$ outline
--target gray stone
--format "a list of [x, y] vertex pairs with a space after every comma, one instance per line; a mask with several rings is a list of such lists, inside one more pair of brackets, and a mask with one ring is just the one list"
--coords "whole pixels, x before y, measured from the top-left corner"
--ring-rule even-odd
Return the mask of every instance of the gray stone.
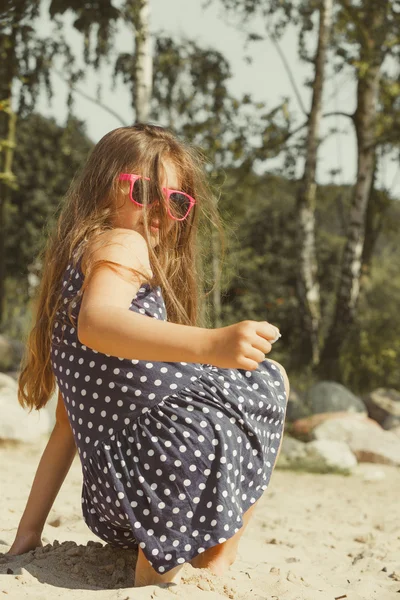
[[6, 372], [10, 371], [14, 369], [19, 369], [25, 348], [25, 344], [18, 340], [12, 339], [5, 335], [0, 334], [0, 371]]
[[384, 420], [382, 424], [382, 428], [386, 430], [392, 430], [400, 426], [400, 417], [397, 417], [393, 415], [388, 415]]
[[364, 397], [364, 401], [370, 417], [375, 420], [385, 429], [391, 429], [400, 424], [400, 392], [394, 389], [386, 388], [379, 388]]
[[303, 399], [298, 392], [291, 388], [287, 405], [286, 414], [286, 421], [293, 422], [299, 419], [306, 417], [310, 415], [310, 409], [305, 403]]
[[312, 414], [343, 411], [352, 412], [357, 412], [367, 414], [367, 410], [362, 400], [356, 396], [342, 385], [336, 382], [326, 381], [321, 381], [312, 386], [307, 392], [305, 398], [305, 402], [310, 408]]
[[280, 455], [284, 455], [290, 460], [295, 460], [300, 457], [304, 457], [306, 453], [306, 445], [305, 443], [287, 435], [284, 435], [282, 442], [281, 451]]
[[357, 464], [357, 460], [346, 444], [341, 442], [321, 440], [305, 443], [288, 436], [284, 436], [278, 461], [277, 468], [322, 473], [334, 473], [349, 474]]
[[13, 350], [12, 346], [9, 339], [5, 336], [0, 334], [0, 371], [7, 371], [12, 370], [14, 361]]

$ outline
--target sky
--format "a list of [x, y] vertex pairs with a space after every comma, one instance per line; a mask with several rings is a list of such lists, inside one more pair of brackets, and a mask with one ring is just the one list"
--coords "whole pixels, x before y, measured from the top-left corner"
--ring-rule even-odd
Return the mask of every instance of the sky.
[[[299, 125], [304, 119], [287, 74], [275, 47], [270, 40], [254, 43], [244, 50], [245, 35], [244, 28], [233, 15], [228, 16], [217, 0], [206, 9], [202, 9], [203, 0], [150, 0], [151, 33], [164, 32], [174, 37], [188, 36], [202, 46], [216, 49], [222, 53], [231, 65], [232, 78], [229, 83], [230, 92], [240, 97], [243, 93], [250, 93], [255, 101], [263, 102], [270, 108], [279, 104], [283, 97], [290, 97], [290, 108], [296, 115]], [[356, 168], [356, 147], [354, 131], [350, 120], [343, 117], [327, 117], [322, 120], [322, 135], [326, 135], [330, 128], [337, 127], [343, 133], [331, 136], [321, 144], [318, 157], [317, 178], [318, 183], [332, 183], [330, 169], [340, 169], [342, 173], [335, 178], [334, 183], [354, 183]], [[336, 77], [328, 76], [324, 91], [324, 101], [323, 112], [342, 111], [353, 112], [355, 108], [355, 83], [348, 69]], [[120, 121], [88, 100], [77, 95], [75, 106], [75, 116], [85, 121], [89, 137], [96, 142], [107, 132], [121, 125]], [[299, 60], [297, 48], [297, 36], [293, 27], [289, 27], [280, 44], [293, 73], [305, 107], [309, 111], [311, 100], [310, 88], [303, 84], [311, 72], [310, 67]], [[43, 91], [36, 109], [45, 116], [52, 116], [61, 124], [65, 123], [67, 87], [58, 76], [53, 75], [55, 93], [50, 105]], [[133, 122], [134, 118], [128, 88], [119, 82], [115, 87], [103, 90], [102, 101], [119, 114], [125, 122]], [[385, 184], [394, 196], [400, 198], [400, 173], [397, 164], [387, 160], [378, 176], [378, 188]], [[90, 75], [79, 87], [88, 95], [96, 97], [99, 76], [103, 82], [108, 80], [110, 71], [104, 66], [99, 74]], [[132, 52], [134, 44], [128, 27], [121, 27], [116, 40], [115, 52]], [[79, 53], [82, 46], [81, 36], [70, 25], [67, 36]], [[246, 25], [246, 29], [264, 35], [266, 27], [260, 18]], [[51, 31], [51, 24], [43, 13], [38, 33], [45, 35]], [[276, 162], [269, 161], [263, 170], [272, 168]], [[72, 25], [72, 15], [66, 14], [65, 21]], [[245, 61], [245, 55], [252, 58], [251, 64]], [[299, 175], [302, 166], [299, 162]]]

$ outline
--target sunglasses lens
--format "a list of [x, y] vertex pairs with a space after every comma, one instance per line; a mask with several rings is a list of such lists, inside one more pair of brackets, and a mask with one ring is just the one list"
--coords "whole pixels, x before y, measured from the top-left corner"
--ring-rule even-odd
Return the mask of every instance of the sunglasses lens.
[[188, 213], [190, 209], [190, 200], [185, 194], [177, 192], [173, 192], [170, 196], [170, 209], [171, 213], [175, 219], [183, 219]]
[[134, 184], [133, 186], [132, 195], [134, 200], [138, 203], [143, 205], [145, 202], [146, 194], [148, 186], [148, 182], [145, 180], [141, 179], [137, 179]]
[[[179, 192], [172, 192], [169, 199], [170, 211], [173, 218], [181, 220], [187, 216], [191, 207], [191, 203], [189, 198], [186, 194]], [[150, 182], [141, 178], [135, 181], [132, 190], [132, 199], [139, 204], [144, 205], [148, 196]]]

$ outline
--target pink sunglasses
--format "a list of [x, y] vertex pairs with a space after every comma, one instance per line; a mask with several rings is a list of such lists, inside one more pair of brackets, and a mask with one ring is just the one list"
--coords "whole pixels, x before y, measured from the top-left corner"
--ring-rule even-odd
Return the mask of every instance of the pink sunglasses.
[[[167, 210], [170, 218], [181, 221], [185, 219], [196, 202], [191, 196], [178, 190], [175, 190], [162, 187], [163, 191], [165, 195], [167, 203]], [[143, 188], [143, 180], [150, 181], [149, 178], [133, 174], [122, 173], [119, 177], [120, 181], [130, 181], [130, 200], [137, 205], [142, 207], [144, 206], [143, 197], [144, 199]]]

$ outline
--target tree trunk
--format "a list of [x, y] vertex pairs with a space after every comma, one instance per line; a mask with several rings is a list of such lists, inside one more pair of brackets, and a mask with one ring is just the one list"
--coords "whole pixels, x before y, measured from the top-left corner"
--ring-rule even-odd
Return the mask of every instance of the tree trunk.
[[366, 216], [371, 190], [375, 161], [375, 150], [374, 139], [380, 76], [380, 64], [369, 63], [365, 75], [358, 80], [357, 99], [357, 107], [354, 118], [356, 132], [358, 153], [357, 176], [350, 213], [346, 244], [343, 257], [341, 275], [334, 318], [330, 331], [327, 337], [321, 360], [320, 371], [324, 377], [337, 380], [341, 379], [339, 360], [341, 348], [347, 332], [354, 319], [360, 288], [361, 266], [364, 245]]
[[[310, 351], [313, 365], [317, 364], [319, 360], [320, 295], [317, 270], [317, 261], [315, 247], [315, 211], [317, 150], [322, 107], [322, 98], [325, 73], [326, 54], [329, 42], [332, 17], [332, 0], [321, 0], [318, 42], [315, 60], [315, 75], [313, 86], [312, 104], [309, 118], [304, 171], [297, 198], [299, 263], [298, 278], [298, 292], [302, 313], [304, 328], [307, 333], [310, 344]], [[304, 360], [308, 362], [309, 357], [305, 355]]]
[[149, 0], [141, 0], [139, 6], [132, 7], [132, 12], [134, 16], [133, 20], [135, 28], [135, 49], [133, 99], [137, 122], [147, 122], [149, 118], [152, 93], [153, 69], [153, 65], [150, 30], [150, 11]]
[[377, 241], [381, 233], [387, 217], [387, 213], [392, 204], [391, 198], [386, 190], [379, 190], [375, 188], [375, 184], [377, 168], [377, 164], [375, 163], [371, 187], [370, 196], [368, 202], [365, 226], [365, 236], [361, 268], [360, 289], [370, 278], [371, 265]]

